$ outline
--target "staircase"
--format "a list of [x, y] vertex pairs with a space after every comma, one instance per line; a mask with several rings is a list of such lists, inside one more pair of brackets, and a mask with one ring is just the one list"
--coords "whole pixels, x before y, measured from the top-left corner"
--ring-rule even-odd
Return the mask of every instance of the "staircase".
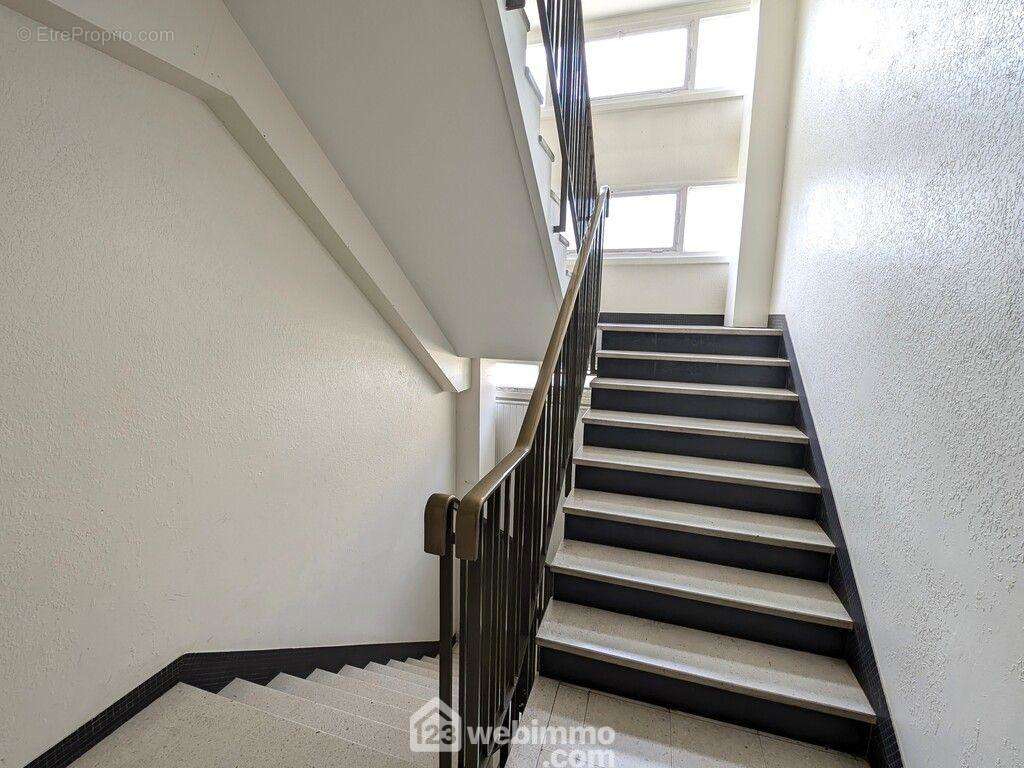
[[437, 766], [437, 754], [413, 752], [410, 747], [410, 717], [436, 695], [438, 682], [437, 659], [423, 658], [369, 664], [366, 668], [344, 667], [337, 674], [318, 669], [305, 678], [279, 673], [265, 687], [237, 678], [216, 694], [180, 683], [75, 762], [76, 768], [178, 768], [182, 766], [244, 766], [248, 768], [306, 768], [310, 766], [345, 766], [349, 768], [398, 768], [412, 765]]
[[601, 342], [590, 410], [583, 415], [584, 445], [574, 456], [575, 486], [564, 505], [566, 535], [549, 565], [554, 592], [537, 634], [541, 675], [861, 755], [865, 753], [875, 714], [844, 656], [853, 626], [849, 613], [825, 580], [834, 545], [816, 521], [822, 488], [809, 472], [808, 438], [796, 425], [798, 396], [791, 390], [780, 330], [656, 324], [600, 323]]

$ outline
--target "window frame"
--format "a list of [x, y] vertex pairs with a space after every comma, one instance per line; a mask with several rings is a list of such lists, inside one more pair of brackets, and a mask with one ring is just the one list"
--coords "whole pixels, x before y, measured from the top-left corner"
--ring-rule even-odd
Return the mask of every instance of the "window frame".
[[[591, 98], [592, 106], [597, 113], [612, 109], [671, 103], [746, 96], [748, 92], [726, 88], [697, 89], [695, 85], [700, 21], [704, 18], [751, 11], [750, 0], [725, 0], [718, 3], [703, 5], [696, 9], [671, 9], [667, 11], [656, 11], [627, 18], [615, 17], [586, 22], [587, 42], [616, 37], [679, 28], [687, 29], [687, 46], [685, 76], [682, 87], [666, 89], [656, 89]], [[544, 110], [550, 111], [549, 84], [545, 76], [543, 85], [544, 95]], [[530, 32], [529, 45], [540, 43], [539, 30]]]
[[659, 248], [605, 249], [606, 258], [634, 263], [670, 263], [677, 262], [700, 263], [731, 263], [737, 254], [730, 252], [706, 251], [683, 251], [685, 217], [688, 195], [690, 187], [698, 187], [741, 184], [738, 178], [726, 178], [724, 179], [698, 180], [672, 184], [654, 185], [630, 186], [615, 190], [613, 197], [622, 197], [673, 193], [677, 195], [673, 243], [671, 247]]

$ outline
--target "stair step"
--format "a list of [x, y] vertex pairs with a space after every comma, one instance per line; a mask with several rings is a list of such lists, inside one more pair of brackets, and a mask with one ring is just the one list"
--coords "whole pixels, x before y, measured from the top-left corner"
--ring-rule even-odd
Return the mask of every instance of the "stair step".
[[603, 377], [597, 377], [589, 384], [592, 389], [606, 389], [623, 390], [652, 393], [717, 397], [758, 399], [798, 402], [799, 396], [793, 391], [783, 388], [714, 384], [674, 381], [664, 381]]
[[397, 692], [405, 693], [424, 699], [429, 699], [436, 694], [436, 690], [418, 683], [403, 679], [393, 674], [381, 673], [367, 669], [361, 669], [347, 665], [339, 671], [338, 676], [364, 681]]
[[390, 662], [386, 665], [375, 662], [371, 662], [364, 668], [368, 671], [376, 673], [387, 677], [394, 678], [429, 688], [436, 688], [436, 674], [432, 679], [423, 674], [422, 671], [413, 672], [399, 666], [400, 663], [394, 663]]
[[414, 675], [418, 679], [423, 680], [427, 686], [436, 686], [438, 679], [438, 671], [435, 669], [428, 669], [411, 663], [398, 660], [390, 660], [386, 666]]
[[824, 583], [668, 556], [584, 542], [567, 540], [563, 541], [550, 567], [556, 573], [750, 611], [819, 624], [850, 629], [854, 623], [831, 587]]
[[280, 673], [268, 683], [267, 687], [337, 709], [363, 716], [375, 721], [398, 728], [408, 728], [410, 712], [402, 708], [381, 703], [365, 697], [349, 693], [343, 690], [287, 674]]
[[681, 502], [582, 489], [575, 489], [566, 500], [564, 507], [567, 513], [621, 523], [751, 542], [760, 544], [829, 553], [835, 552], [835, 546], [818, 524], [812, 520]]
[[316, 669], [306, 679], [319, 684], [326, 685], [385, 704], [403, 709], [411, 713], [420, 708], [430, 698], [419, 695], [413, 695], [394, 690], [363, 680], [338, 675], [321, 669]]
[[789, 367], [789, 359], [774, 357], [751, 356], [737, 355], [722, 355], [695, 353], [663, 352], [620, 350], [602, 350], [597, 353], [598, 358], [629, 360], [644, 360], [668, 362], [695, 363], [779, 367]]
[[606, 322], [598, 324], [601, 331], [620, 332], [714, 335], [759, 336], [782, 336], [782, 329], [768, 328], [755, 328], [697, 325], [636, 324], [632, 323], [615, 323]]
[[552, 600], [539, 627], [538, 642], [540, 646], [666, 677], [871, 724], [875, 723], [875, 713], [848, 665], [841, 660], [610, 612]]
[[595, 409], [591, 409], [583, 417], [584, 424], [618, 427], [754, 440], [807, 444], [809, 440], [805, 433], [793, 426], [666, 415]]
[[408, 763], [398, 758], [348, 742], [184, 684], [179, 683], [76, 761], [75, 768], [180, 768], [184, 766], [244, 766], [248, 768], [308, 768], [312, 766], [343, 765], [347, 768], [407, 768]]
[[663, 475], [813, 494], [821, 494], [821, 487], [808, 472], [801, 469], [667, 454], [651, 453], [640, 451], [584, 446], [574, 458], [575, 465], [648, 474]]
[[408, 729], [395, 728], [352, 713], [340, 710], [240, 679], [235, 679], [220, 692], [222, 696], [282, 718], [361, 746], [377, 750], [415, 764], [432, 765], [431, 755], [424, 753], [414, 753], [410, 750]]
[[438, 668], [438, 665], [427, 658], [418, 659], [414, 658], [409, 659], [405, 662], [411, 665], [416, 666], [428, 671], [432, 671], [436, 673]]

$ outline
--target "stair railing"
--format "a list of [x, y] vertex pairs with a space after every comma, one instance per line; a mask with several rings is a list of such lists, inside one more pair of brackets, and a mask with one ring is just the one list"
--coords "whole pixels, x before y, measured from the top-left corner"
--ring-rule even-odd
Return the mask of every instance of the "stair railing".
[[[459, 611], [458, 714], [460, 718], [458, 768], [480, 768], [499, 750], [501, 766], [508, 755], [508, 736], [513, 733], [533, 685], [536, 671], [536, 634], [551, 591], [545, 579], [545, 559], [558, 506], [568, 489], [574, 436], [582, 394], [596, 340], [601, 280], [603, 229], [609, 193], [606, 187], [599, 192], [567, 292], [564, 298], [515, 447], [460, 500], [444, 493], [432, 495], [425, 509], [425, 551], [440, 556], [440, 618], [439, 699], [449, 708], [452, 702], [453, 634], [453, 554], [460, 562]], [[441, 768], [452, 766], [452, 753], [441, 753]], [[484, 733], [488, 738], [470, 739], [472, 733]]]
[[[585, 379], [595, 360], [603, 257], [603, 233], [609, 198], [608, 188], [597, 189], [581, 0], [537, 0], [562, 159], [562, 205], [557, 232], [566, 227], [567, 207], [581, 248], [553, 329], [515, 447], [460, 500], [448, 494], [433, 494], [425, 508], [425, 551], [440, 556], [439, 740], [455, 742], [440, 754], [440, 768], [450, 768], [456, 755], [458, 768], [481, 768], [494, 758], [503, 766], [508, 756], [508, 741], [526, 704], [536, 673], [536, 633], [550, 595], [550, 583], [545, 581], [545, 559], [558, 505], [570, 485], [573, 441]], [[454, 559], [459, 560], [459, 617], [458, 704], [452, 719], [454, 655]], [[507, 8], [522, 7], [524, 0], [509, 0]]]
[[560, 220], [554, 231], [561, 232], [566, 227], [567, 204], [572, 217], [577, 242], [581, 242], [584, 226], [590, 218], [597, 196], [593, 134], [585, 49], [585, 38], [581, 0], [537, 0], [541, 32], [547, 54], [548, 72], [554, 114], [562, 158], [561, 177]]

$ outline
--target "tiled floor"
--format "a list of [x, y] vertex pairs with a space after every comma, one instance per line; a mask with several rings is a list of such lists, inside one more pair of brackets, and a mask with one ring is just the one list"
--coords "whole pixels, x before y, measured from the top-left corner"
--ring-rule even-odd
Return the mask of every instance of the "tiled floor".
[[[522, 721], [526, 725], [536, 722], [537, 726], [594, 727], [611, 726], [617, 733], [612, 746], [612, 760], [604, 762], [599, 758], [588, 764], [585, 759], [577, 761], [579, 768], [602, 766], [606, 768], [867, 768], [866, 762], [846, 755], [808, 746], [765, 734], [569, 685], [545, 678], [538, 678]], [[525, 744], [515, 746], [508, 764], [510, 768], [577, 768], [565, 746], [541, 746]]]

